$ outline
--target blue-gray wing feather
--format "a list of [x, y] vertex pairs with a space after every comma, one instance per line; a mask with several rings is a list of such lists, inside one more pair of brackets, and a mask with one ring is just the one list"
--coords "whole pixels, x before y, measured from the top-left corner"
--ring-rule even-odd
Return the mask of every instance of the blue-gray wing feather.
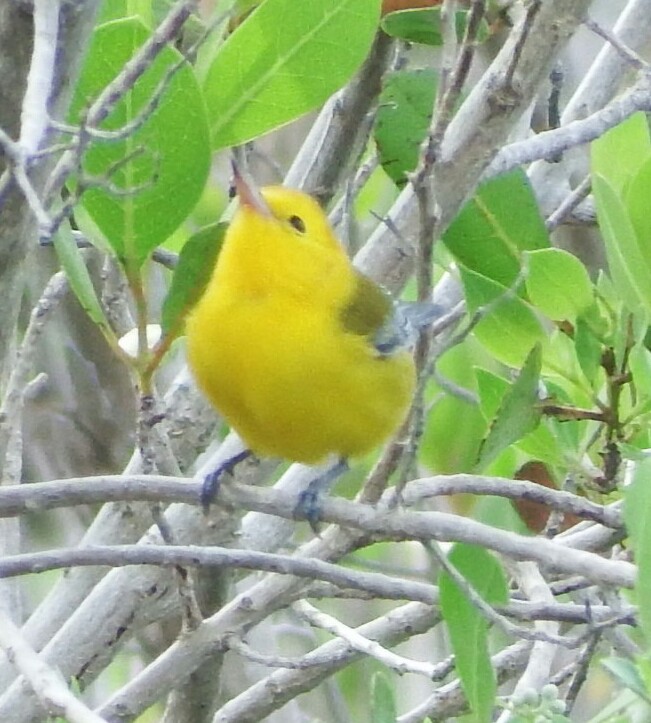
[[413, 347], [417, 341], [420, 331], [430, 325], [445, 312], [443, 307], [430, 302], [413, 302], [395, 301], [393, 307], [393, 311], [373, 337], [373, 344], [381, 356], [389, 356], [399, 351]]

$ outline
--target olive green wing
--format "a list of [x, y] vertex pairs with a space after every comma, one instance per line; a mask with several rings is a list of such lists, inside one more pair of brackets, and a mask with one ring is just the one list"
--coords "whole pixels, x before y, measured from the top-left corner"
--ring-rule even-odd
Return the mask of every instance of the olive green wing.
[[389, 356], [399, 351], [414, 345], [420, 330], [429, 325], [443, 313], [442, 307], [428, 302], [417, 303], [401, 302], [394, 302], [388, 294], [374, 282], [357, 271], [355, 289], [348, 302], [341, 312], [340, 320], [346, 332], [366, 337], [380, 356]]
[[347, 304], [341, 311], [340, 320], [343, 327], [346, 332], [362, 336], [373, 337], [391, 317], [393, 313], [393, 303], [388, 294], [375, 283], [360, 272], [356, 271], [356, 278], [355, 289]]

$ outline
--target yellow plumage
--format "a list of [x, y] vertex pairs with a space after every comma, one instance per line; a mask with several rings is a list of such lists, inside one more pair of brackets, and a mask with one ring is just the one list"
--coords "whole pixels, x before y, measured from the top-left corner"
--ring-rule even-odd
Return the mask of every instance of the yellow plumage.
[[374, 336], [393, 313], [392, 304], [379, 288], [355, 270], [317, 203], [309, 195], [282, 187], [266, 187], [261, 195], [235, 174], [240, 205], [229, 228], [210, 283], [187, 322], [188, 359], [201, 389], [255, 453], [315, 464], [331, 453], [346, 457], [364, 454], [383, 442], [403, 421], [413, 392], [415, 375], [412, 358], [405, 349], [383, 354], [374, 345]]

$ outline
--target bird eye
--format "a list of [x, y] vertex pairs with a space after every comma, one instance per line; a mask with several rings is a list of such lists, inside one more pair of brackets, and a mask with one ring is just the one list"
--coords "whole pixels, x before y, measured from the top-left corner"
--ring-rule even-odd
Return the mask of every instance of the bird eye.
[[304, 233], [306, 229], [305, 223], [304, 223], [303, 219], [296, 215], [292, 215], [288, 220], [291, 226], [295, 229], [300, 233]]

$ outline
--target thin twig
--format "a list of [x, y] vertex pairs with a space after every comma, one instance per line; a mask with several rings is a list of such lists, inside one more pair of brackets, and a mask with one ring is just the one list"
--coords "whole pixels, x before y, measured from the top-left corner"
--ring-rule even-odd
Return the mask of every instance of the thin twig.
[[[327, 631], [343, 640], [354, 649], [377, 660], [401, 675], [408, 673], [413, 673], [424, 676], [432, 680], [440, 679], [446, 673], [442, 672], [441, 667], [433, 664], [412, 660], [388, 650], [375, 641], [369, 639], [332, 616], [320, 611], [305, 600], [299, 600], [292, 606], [295, 611], [312, 625]], [[446, 672], [450, 672], [450, 664], [444, 666]]]
[[636, 112], [651, 110], [651, 73], [647, 72], [642, 73], [634, 85], [613, 100], [605, 107], [584, 118], [567, 123], [559, 128], [542, 132], [530, 138], [507, 145], [499, 151], [482, 177], [488, 179], [503, 174], [516, 167], [536, 161], [549, 159], [571, 148], [586, 144], [600, 137], [609, 129], [616, 126]]
[[35, 694], [51, 715], [63, 717], [71, 723], [105, 723], [104, 719], [93, 712], [72, 694], [60, 673], [53, 667], [46, 664], [30, 646], [21, 634], [19, 630], [0, 607], [0, 646], [8, 658], [29, 683]]
[[600, 25], [590, 17], [586, 17], [584, 21], [585, 26], [594, 33], [602, 38], [612, 46], [626, 62], [638, 71], [648, 69], [649, 65], [645, 60], [622, 42], [616, 35]]
[[461, 590], [464, 595], [488, 622], [495, 625], [509, 635], [533, 642], [543, 642], [570, 648], [578, 647], [584, 640], [586, 636], [564, 637], [538, 629], [531, 630], [514, 624], [502, 615], [482, 598], [472, 585], [459, 571], [435, 543], [431, 543], [426, 546], [433, 554], [437, 562], [452, 579], [455, 585]]
[[551, 232], [561, 225], [574, 210], [588, 195], [591, 189], [591, 176], [586, 176], [581, 182], [559, 205], [554, 212], [549, 215], [545, 223], [547, 230]]

